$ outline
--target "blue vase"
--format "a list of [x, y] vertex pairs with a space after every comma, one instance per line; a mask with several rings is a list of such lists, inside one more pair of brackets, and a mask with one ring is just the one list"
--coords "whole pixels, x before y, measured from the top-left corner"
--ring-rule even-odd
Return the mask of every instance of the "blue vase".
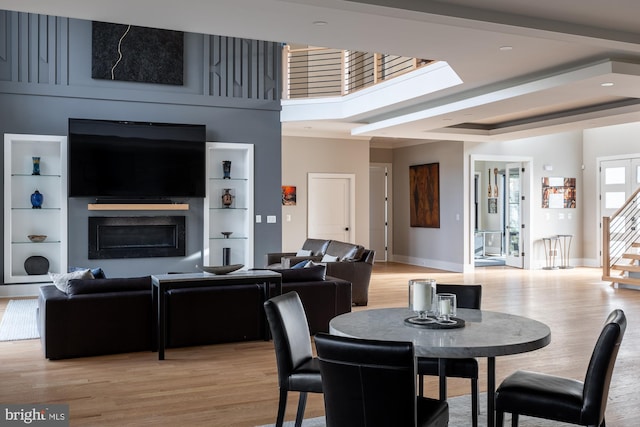
[[37, 190], [35, 190], [35, 191], [31, 196], [30, 198], [33, 210], [34, 209], [39, 209], [42, 207], [43, 201], [43, 195]]

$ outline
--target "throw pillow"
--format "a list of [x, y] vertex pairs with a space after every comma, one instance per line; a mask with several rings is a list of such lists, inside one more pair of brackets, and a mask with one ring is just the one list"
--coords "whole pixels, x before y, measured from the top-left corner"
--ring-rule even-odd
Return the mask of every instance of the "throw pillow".
[[337, 256], [333, 256], [326, 254], [325, 254], [322, 259], [321, 262], [333, 262], [338, 261], [338, 257]]
[[312, 251], [311, 250], [307, 250], [301, 249], [296, 252], [296, 256], [308, 256], [312, 255]]
[[296, 269], [305, 268], [312, 262], [309, 260], [305, 260], [298, 263], [291, 267], [292, 269]]
[[[101, 267], [97, 267], [95, 268], [90, 268], [92, 274], [95, 279], [105, 279], [106, 277], [105, 273], [104, 272]], [[69, 267], [68, 272], [83, 271], [88, 269], [85, 267]]]
[[68, 285], [70, 280], [75, 279], [93, 279], [94, 277], [92, 274], [90, 269], [82, 270], [67, 273], [49, 273], [49, 275], [54, 284], [61, 292], [68, 293]]
[[283, 283], [294, 282], [299, 282], [320, 281], [325, 280], [326, 266], [322, 265], [314, 265], [309, 267], [300, 269], [270, 269], [281, 274]]

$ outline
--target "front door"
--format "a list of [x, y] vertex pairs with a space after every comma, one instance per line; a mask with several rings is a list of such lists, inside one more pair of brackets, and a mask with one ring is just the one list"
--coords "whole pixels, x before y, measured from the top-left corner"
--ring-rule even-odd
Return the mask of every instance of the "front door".
[[309, 173], [308, 178], [308, 237], [313, 238], [334, 240], [355, 243], [355, 174], [335, 174]]
[[505, 177], [505, 202], [506, 206], [505, 219], [506, 254], [505, 265], [522, 269], [524, 265], [523, 256], [523, 238], [522, 231], [523, 227], [522, 206], [522, 163], [509, 163], [506, 168]]

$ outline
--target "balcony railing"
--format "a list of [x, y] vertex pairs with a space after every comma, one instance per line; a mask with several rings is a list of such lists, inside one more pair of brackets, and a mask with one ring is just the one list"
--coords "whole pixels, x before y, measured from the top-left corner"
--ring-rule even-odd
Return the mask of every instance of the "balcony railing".
[[285, 77], [283, 99], [310, 98], [343, 96], [392, 78], [408, 73], [432, 62], [431, 60], [404, 57], [400, 56], [316, 47], [300, 48], [292, 48], [288, 45], [284, 47]]

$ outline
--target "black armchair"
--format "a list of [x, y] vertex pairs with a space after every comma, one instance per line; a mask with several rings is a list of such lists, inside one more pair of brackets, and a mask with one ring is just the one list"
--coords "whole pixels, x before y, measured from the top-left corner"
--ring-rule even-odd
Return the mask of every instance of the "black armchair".
[[[478, 383], [479, 371], [477, 359], [472, 358], [466, 358], [462, 359], [447, 359], [443, 360], [445, 368], [446, 376], [441, 378], [440, 389], [440, 394], [441, 400], [445, 400], [446, 398], [446, 377], [465, 378], [471, 379], [472, 419], [472, 426], [477, 427], [478, 423], [478, 416], [479, 408], [478, 404], [479, 394]], [[436, 293], [451, 293], [456, 295], [457, 306], [461, 308], [480, 309], [481, 305], [482, 289], [481, 285], [464, 285], [436, 284]], [[439, 375], [439, 359], [435, 358], [418, 358], [417, 365], [419, 380], [419, 395], [423, 396], [423, 375], [435, 376]]]
[[358, 427], [421, 426], [444, 427], [448, 425], [449, 412], [447, 402], [416, 396], [416, 376], [413, 344], [409, 342], [375, 341], [336, 336], [320, 333], [315, 338], [322, 376], [327, 427]]
[[322, 383], [318, 361], [313, 356], [308, 324], [303, 306], [298, 294], [294, 292], [287, 293], [270, 299], [265, 302], [264, 306], [274, 343], [278, 370], [278, 377], [280, 393], [276, 427], [282, 427], [284, 420], [288, 391], [299, 391], [300, 395], [295, 426], [301, 426], [308, 392], [322, 393]]
[[626, 329], [626, 318], [623, 310], [614, 310], [608, 317], [597, 341], [589, 363], [584, 382], [568, 378], [527, 371], [517, 371], [506, 378], [496, 391], [496, 426], [502, 427], [505, 412], [512, 413], [512, 426], [517, 427], [519, 414], [591, 427], [605, 427], [605, 412], [612, 373], [620, 344]]

